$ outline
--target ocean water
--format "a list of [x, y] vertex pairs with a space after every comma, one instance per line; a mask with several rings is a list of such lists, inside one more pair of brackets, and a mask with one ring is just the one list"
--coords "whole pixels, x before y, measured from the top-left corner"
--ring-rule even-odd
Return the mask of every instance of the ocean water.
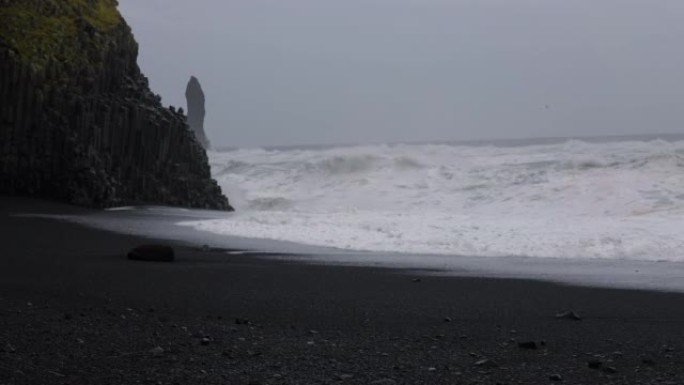
[[641, 137], [577, 139], [547, 139], [502, 142], [401, 144], [253, 149], [236, 149], [209, 153], [212, 172], [238, 211], [228, 216], [181, 221], [180, 225], [216, 235], [284, 241], [339, 249], [381, 252], [399, 259], [403, 255], [440, 255], [444, 261], [451, 256], [496, 260], [506, 258], [621, 261], [619, 260], [684, 262], [684, 137]]

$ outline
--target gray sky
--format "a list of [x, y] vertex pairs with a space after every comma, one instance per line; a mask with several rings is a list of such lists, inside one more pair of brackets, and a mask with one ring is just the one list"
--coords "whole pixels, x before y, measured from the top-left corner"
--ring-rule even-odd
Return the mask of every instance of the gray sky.
[[198, 76], [207, 98], [205, 129], [214, 146], [249, 146], [283, 144], [444, 140], [684, 132], [684, 0], [218, 0], [119, 0], [121, 9], [140, 45], [140, 66], [165, 104], [185, 107], [184, 90], [190, 75]]

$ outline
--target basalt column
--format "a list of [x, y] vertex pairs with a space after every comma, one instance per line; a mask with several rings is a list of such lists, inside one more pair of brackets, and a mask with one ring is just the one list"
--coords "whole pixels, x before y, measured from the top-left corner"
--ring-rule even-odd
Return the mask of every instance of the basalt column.
[[[40, 197], [93, 207], [106, 207], [135, 204], [157, 204], [226, 210], [232, 209], [216, 181], [211, 177], [204, 135], [197, 138], [190, 130], [183, 114], [161, 104], [161, 98], [150, 90], [147, 78], [142, 74], [137, 64], [138, 46], [129, 27], [118, 11], [116, 0], [0, 0], [0, 195]], [[200, 113], [203, 118], [203, 96]]]

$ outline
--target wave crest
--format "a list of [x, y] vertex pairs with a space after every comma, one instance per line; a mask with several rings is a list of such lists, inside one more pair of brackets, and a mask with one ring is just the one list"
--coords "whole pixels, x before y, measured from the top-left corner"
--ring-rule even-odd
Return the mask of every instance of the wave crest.
[[[235, 203], [240, 214], [231, 219], [239, 227], [230, 230], [244, 236], [259, 236], [346, 248], [363, 248], [373, 250], [486, 255], [510, 254], [545, 257], [587, 256], [601, 258], [646, 258], [677, 259], [684, 248], [684, 233], [667, 230], [683, 228], [684, 219], [684, 142], [642, 141], [599, 143], [570, 141], [562, 143], [511, 147], [430, 145], [363, 146], [320, 149], [265, 150], [242, 150], [210, 154], [213, 174], [225, 190], [240, 198]], [[264, 225], [264, 218], [276, 212], [283, 214], [289, 231], [277, 224]]]

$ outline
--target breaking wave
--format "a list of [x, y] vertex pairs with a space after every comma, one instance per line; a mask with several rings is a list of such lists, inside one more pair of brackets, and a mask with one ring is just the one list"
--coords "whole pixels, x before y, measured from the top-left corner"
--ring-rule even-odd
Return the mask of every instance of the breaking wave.
[[347, 249], [480, 256], [510, 256], [629, 259], [684, 261], [684, 141], [641, 140], [599, 143], [572, 140], [564, 142], [510, 147], [433, 144], [370, 145], [346, 147], [295, 149], [243, 149], [209, 154], [213, 173], [236, 207], [237, 213], [229, 219], [198, 221], [184, 223], [199, 229], [221, 234], [274, 239]]

